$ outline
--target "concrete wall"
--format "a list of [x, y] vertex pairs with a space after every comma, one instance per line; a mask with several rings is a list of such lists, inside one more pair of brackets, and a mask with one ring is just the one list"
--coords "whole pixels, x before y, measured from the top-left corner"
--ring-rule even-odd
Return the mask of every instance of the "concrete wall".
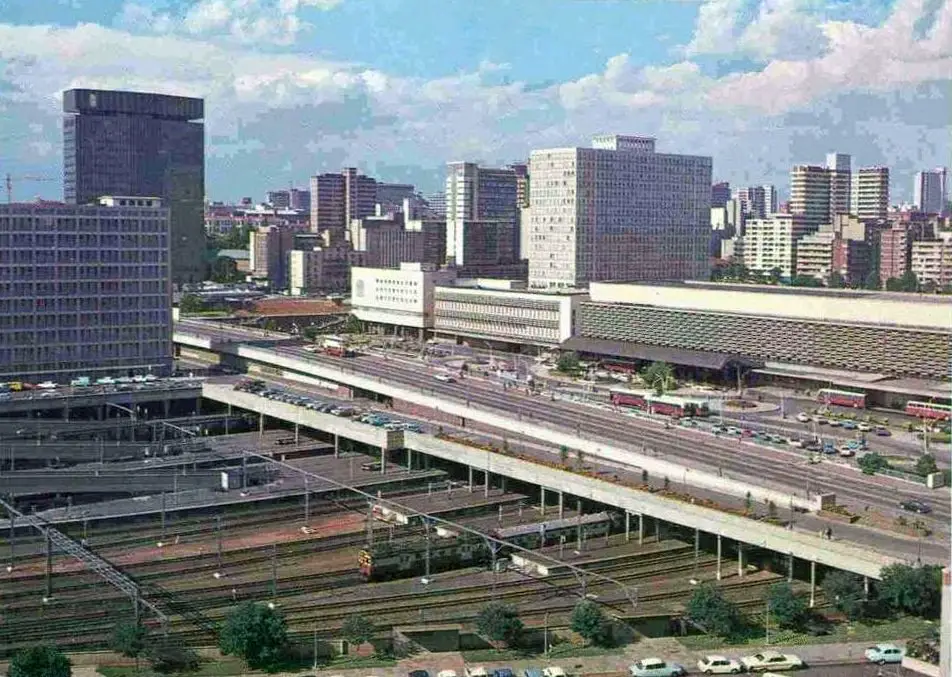
[[901, 297], [872, 292], [853, 292], [838, 290], [832, 292], [795, 290], [767, 291], [755, 286], [725, 285], [714, 288], [691, 284], [675, 286], [610, 283], [593, 283], [590, 288], [592, 302], [650, 305], [676, 309], [711, 311], [733, 314], [748, 314], [836, 322], [850, 322], [928, 328], [948, 332], [952, 299], [939, 297], [905, 294]]

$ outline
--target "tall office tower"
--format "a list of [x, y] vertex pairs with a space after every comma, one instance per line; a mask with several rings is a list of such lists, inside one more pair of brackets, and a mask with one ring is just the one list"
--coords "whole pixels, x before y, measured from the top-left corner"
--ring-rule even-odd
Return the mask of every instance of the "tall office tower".
[[404, 201], [409, 199], [411, 202], [411, 207], [416, 207], [419, 200], [415, 188], [412, 184], [399, 184], [376, 182], [375, 189], [375, 204], [382, 206], [382, 213], [402, 211], [404, 207]]
[[253, 276], [260, 279], [267, 280], [273, 290], [285, 289], [287, 285], [287, 255], [294, 247], [295, 229], [273, 225], [260, 227], [250, 233], [249, 251], [250, 255], [249, 267]]
[[732, 197], [731, 189], [729, 182], [719, 182], [712, 185], [711, 194], [711, 207], [713, 208], [726, 207], [727, 203]]
[[156, 94], [105, 90], [71, 89], [63, 93], [64, 129], [64, 191], [66, 203], [87, 204], [107, 195], [160, 197], [170, 213], [172, 277], [173, 284], [201, 281], [205, 277], [204, 180], [204, 126], [200, 121], [204, 116], [204, 99]]
[[831, 220], [836, 214], [850, 213], [851, 179], [851, 156], [847, 154], [835, 153], [828, 153], [826, 160], [826, 167], [830, 174], [830, 181], [829, 210]]
[[266, 196], [265, 203], [275, 209], [279, 209], [284, 210], [290, 208], [290, 201], [291, 199], [289, 190], [278, 190], [276, 191], [267, 191]]
[[346, 168], [342, 171], [345, 181], [345, 209], [344, 230], [348, 227], [352, 220], [366, 217], [374, 214], [377, 201], [377, 183], [375, 179], [359, 174], [356, 168]]
[[767, 196], [764, 186], [753, 186], [737, 189], [734, 194], [734, 198], [738, 201], [744, 214], [748, 218], [765, 218], [767, 211]]
[[776, 187], [770, 183], [762, 186], [764, 193], [765, 217], [778, 212], [778, 193]]
[[921, 212], [940, 214], [946, 209], [948, 199], [947, 186], [948, 169], [944, 168], [938, 168], [934, 170], [917, 172], [915, 176], [914, 191], [914, 203]]
[[607, 135], [593, 138], [593, 148], [563, 148], [532, 151], [529, 167], [534, 186], [529, 221], [529, 285], [534, 288], [571, 288], [602, 280], [628, 280], [649, 281], [707, 279], [709, 271], [710, 210], [712, 158], [656, 153], [654, 138]]
[[307, 189], [300, 189], [291, 187], [290, 192], [290, 201], [289, 208], [296, 211], [309, 212], [310, 208], [310, 191]]
[[133, 373], [164, 375], [170, 373], [173, 359], [169, 237], [169, 210], [156, 198], [103, 196], [96, 205], [65, 205], [61, 203], [26, 203], [0, 204], [0, 317], [3, 339], [0, 343], [0, 381], [53, 381], [63, 383], [76, 376], [126, 376]]
[[905, 224], [895, 223], [888, 229], [879, 232], [879, 276], [882, 283], [891, 278], [901, 278], [909, 268], [912, 239]]
[[827, 167], [812, 165], [795, 165], [791, 171], [791, 193], [789, 203], [790, 214], [803, 216], [814, 231], [821, 225], [831, 222], [831, 173]]
[[882, 220], [886, 219], [889, 209], [889, 167], [867, 167], [860, 168], [853, 178], [851, 205], [851, 212], [862, 219], [871, 219]]
[[519, 252], [519, 236], [518, 179], [516, 171], [512, 169], [484, 168], [474, 163], [456, 162], [448, 164], [446, 186], [447, 257], [453, 257], [458, 262], [465, 260], [464, 246], [467, 240], [464, 234], [467, 223], [486, 221], [509, 224], [504, 227], [504, 236], [513, 239], [508, 250]]
[[342, 174], [327, 173], [310, 177], [310, 227], [313, 232], [321, 232], [330, 231], [342, 236], [346, 226], [345, 217], [345, 203], [346, 199], [345, 178]]

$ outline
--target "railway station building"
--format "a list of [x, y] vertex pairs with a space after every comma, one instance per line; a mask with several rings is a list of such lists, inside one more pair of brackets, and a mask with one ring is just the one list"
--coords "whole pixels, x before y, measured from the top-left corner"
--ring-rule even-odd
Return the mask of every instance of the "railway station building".
[[800, 387], [843, 387], [864, 390], [884, 404], [925, 395], [944, 401], [949, 399], [949, 366], [952, 361], [952, 303], [951, 297], [847, 290], [810, 289], [696, 282], [657, 284], [591, 283], [589, 299], [579, 303], [575, 336], [561, 346], [587, 355], [646, 361], [662, 359], [672, 363], [716, 371], [749, 370], [755, 381], [772, 381]]

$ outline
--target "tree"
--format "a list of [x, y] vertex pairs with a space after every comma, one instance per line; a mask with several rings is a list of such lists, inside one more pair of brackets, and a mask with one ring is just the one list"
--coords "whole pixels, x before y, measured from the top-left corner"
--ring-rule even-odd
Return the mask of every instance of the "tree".
[[585, 458], [584, 453], [580, 448], [576, 452], [576, 466], [579, 470], [584, 466], [584, 462]]
[[510, 645], [517, 642], [523, 629], [523, 623], [518, 617], [515, 607], [499, 602], [492, 602], [483, 607], [476, 618], [476, 628], [479, 633], [493, 642], [505, 642]]
[[137, 674], [139, 670], [140, 657], [146, 654], [148, 637], [148, 630], [138, 622], [118, 624], [114, 630], [111, 643], [111, 648], [125, 657], [134, 658]]
[[198, 669], [200, 660], [196, 652], [171, 638], [161, 638], [154, 642], [148, 649], [147, 654], [154, 670], [160, 673], [177, 673], [194, 671]]
[[225, 655], [236, 655], [242, 658], [254, 669], [264, 668], [275, 664], [282, 656], [287, 643], [287, 624], [282, 614], [268, 606], [251, 602], [245, 602], [237, 607], [226, 619], [220, 634], [219, 647]]
[[563, 466], [567, 464], [568, 459], [569, 455], [569, 450], [567, 446], [561, 445], [559, 448], [559, 452], [560, 462]]
[[213, 281], [221, 283], [232, 283], [242, 281], [243, 275], [238, 270], [236, 261], [228, 257], [222, 256], [218, 256], [211, 265], [210, 270], [210, 277]]
[[71, 677], [71, 662], [67, 656], [54, 646], [48, 645], [38, 645], [18, 651], [11, 659], [7, 673], [8, 677]]
[[745, 503], [744, 501], [745, 508], [745, 512], [751, 511], [753, 504], [752, 494], [749, 490], [745, 496]]
[[790, 285], [796, 287], [809, 287], [814, 288], [822, 286], [822, 283], [814, 277], [806, 275], [795, 275], [791, 280]]
[[782, 277], [782, 269], [778, 266], [774, 266], [776, 267], [771, 268], [768, 274], [768, 277], [771, 284], [779, 284]]
[[935, 458], [932, 454], [925, 454], [918, 459], [915, 466], [915, 472], [920, 475], [925, 476], [939, 471]]
[[342, 636], [350, 643], [357, 646], [367, 643], [375, 636], [376, 628], [372, 620], [357, 614], [347, 617], [342, 625], [341, 632]]
[[901, 288], [900, 291], [907, 292], [915, 292], [919, 291], [919, 282], [915, 273], [911, 270], [907, 270], [899, 279]]
[[857, 464], [863, 473], [868, 475], [872, 475], [881, 470], [889, 468], [889, 464], [887, 459], [881, 455], [875, 452], [871, 452], [863, 455], [858, 459]]
[[648, 470], [644, 469], [643, 468], [641, 475], [641, 479], [643, 484], [647, 484], [649, 480], [649, 474]]
[[677, 388], [677, 383], [674, 376], [674, 368], [666, 362], [657, 361], [652, 363], [642, 371], [641, 376], [646, 385], [654, 389], [656, 395], [662, 395], [665, 391]]
[[594, 602], [587, 600], [582, 600], [577, 603], [572, 612], [570, 623], [571, 630], [590, 643], [597, 644], [603, 643], [610, 637], [611, 627], [601, 608]]
[[863, 288], [867, 290], [880, 290], [882, 287], [882, 283], [878, 271], [873, 270], [864, 278]]
[[902, 285], [902, 281], [898, 278], [890, 277], [885, 281], [885, 287], [887, 291], [895, 292], [899, 292], [903, 291]]
[[771, 619], [775, 620], [780, 627], [787, 628], [797, 627], [803, 620], [807, 611], [807, 604], [803, 598], [795, 594], [791, 585], [785, 582], [780, 582], [770, 588], [768, 594], [768, 609]]
[[939, 567], [931, 566], [912, 566], [901, 564], [893, 564], [883, 568], [878, 589], [878, 596], [893, 613], [907, 613], [927, 617], [933, 617], [937, 615], [941, 598], [941, 571]]
[[692, 621], [709, 634], [721, 637], [728, 637], [738, 630], [742, 622], [742, 617], [736, 605], [726, 599], [718, 589], [709, 583], [704, 583], [695, 589], [687, 605], [687, 615]]
[[921, 284], [921, 289], [922, 293], [929, 294], [936, 294], [939, 288], [937, 283], [933, 280], [927, 280]]
[[670, 485], [670, 480], [666, 475], [663, 480], [663, 488], [666, 492], [669, 489]]
[[360, 334], [363, 330], [363, 324], [355, 315], [349, 314], [344, 322], [343, 329], [344, 333], [351, 334]]
[[579, 359], [577, 353], [573, 352], [564, 352], [559, 356], [556, 367], [559, 372], [566, 373], [574, 373], [578, 371], [579, 367]]
[[197, 295], [191, 294], [186, 294], [181, 297], [179, 304], [180, 313], [184, 315], [201, 312], [204, 308], [204, 304]]
[[830, 288], [840, 289], [841, 288], [845, 288], [847, 285], [845, 277], [838, 271], [835, 270], [830, 273], [827, 286]]
[[827, 573], [822, 582], [821, 587], [827, 600], [839, 611], [852, 620], [860, 619], [864, 614], [866, 609], [865, 593], [863, 583], [859, 576], [849, 572], [837, 570]]

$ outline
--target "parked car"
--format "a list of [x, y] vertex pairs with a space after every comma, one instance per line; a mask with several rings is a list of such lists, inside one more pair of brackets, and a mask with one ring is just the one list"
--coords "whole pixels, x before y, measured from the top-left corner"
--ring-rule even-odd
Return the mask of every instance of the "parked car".
[[741, 664], [736, 660], [716, 655], [710, 655], [699, 659], [697, 665], [699, 671], [705, 674], [737, 674], [743, 670]]
[[878, 644], [868, 648], [863, 652], [868, 661], [882, 665], [888, 663], [901, 663], [904, 653], [903, 649], [893, 644]]
[[799, 448], [805, 447], [803, 441], [797, 438], [789, 438], [789, 443], [792, 447]]
[[907, 500], [904, 500], [899, 503], [899, 507], [907, 511], [919, 514], [928, 514], [932, 512], [932, 509], [930, 505], [922, 501], [915, 499], [911, 499]]
[[523, 670], [523, 677], [543, 677], [542, 671], [536, 668], [527, 668]]
[[496, 669], [492, 672], [493, 677], [515, 677], [515, 675], [511, 668], [505, 667]]
[[842, 427], [847, 430], [853, 430], [857, 429], [857, 424], [852, 421], [848, 420], [844, 420], [842, 424]]
[[465, 677], [489, 677], [489, 674], [484, 667], [480, 666], [476, 666], [472, 667], [465, 667]]
[[543, 677], [566, 677], [566, 672], [562, 667], [558, 666], [548, 666], [542, 670]]
[[458, 677], [456, 671], [452, 670], [443, 670], [437, 673], [437, 677]]
[[425, 670], [415, 670], [408, 672], [408, 677], [429, 677], [429, 673]]
[[675, 663], [668, 663], [658, 658], [645, 658], [629, 666], [629, 672], [632, 677], [681, 677], [687, 673], [684, 667]]
[[831, 427], [838, 427], [842, 425], [840, 421], [839, 420], [834, 418], [830, 418], [828, 421], [828, 425]]
[[862, 432], [868, 432], [872, 431], [872, 427], [869, 423], [861, 422], [857, 424], [857, 429]]
[[892, 435], [888, 428], [880, 426], [875, 429], [875, 435], [880, 436], [887, 437]]
[[744, 657], [740, 660], [746, 670], [753, 672], [761, 671], [788, 670], [805, 667], [803, 661], [795, 655], [791, 654], [784, 654], [773, 651], [765, 651], [760, 653]]
[[811, 420], [809, 415], [803, 412], [801, 412], [796, 415], [796, 420], [802, 423], [806, 423], [810, 421]]

